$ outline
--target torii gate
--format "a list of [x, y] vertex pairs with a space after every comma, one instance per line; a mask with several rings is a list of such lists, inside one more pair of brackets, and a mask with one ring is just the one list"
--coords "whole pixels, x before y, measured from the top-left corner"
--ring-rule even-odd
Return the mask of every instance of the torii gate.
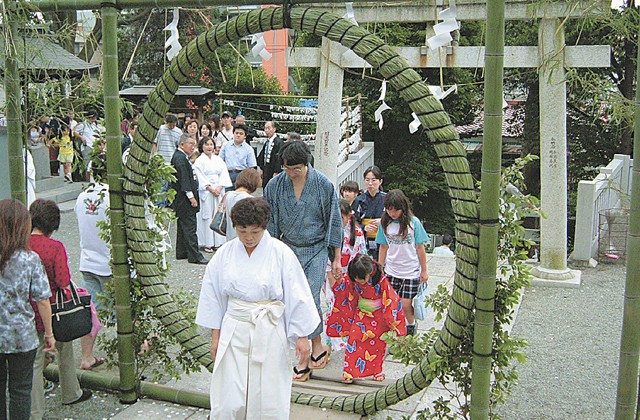
[[[580, 272], [567, 268], [567, 168], [566, 141], [566, 100], [565, 67], [610, 67], [610, 45], [565, 46], [564, 29], [560, 18], [580, 16], [595, 11], [582, 9], [562, 0], [534, 11], [531, 5], [515, 2], [506, 2], [504, 19], [511, 20], [539, 19], [538, 46], [504, 46], [504, 68], [537, 68], [539, 77], [540, 120], [541, 208], [546, 217], [541, 219], [540, 265], [531, 272], [534, 278], [560, 285], [575, 286], [580, 285]], [[340, 95], [342, 91], [344, 68], [368, 68], [372, 66], [346, 48], [323, 37], [322, 48], [301, 47], [289, 48], [286, 55], [288, 67], [320, 67], [318, 122], [316, 146], [316, 166], [333, 180], [337, 179], [337, 169], [331, 157], [338, 155], [338, 142], [328, 140], [339, 138]], [[394, 49], [414, 68], [473, 68], [484, 67], [484, 46], [449, 46], [446, 53], [423, 47], [398, 47]], [[359, 4], [353, 6], [355, 18], [359, 23], [372, 23], [397, 22], [416, 23], [433, 22], [443, 6], [440, 0], [437, 5], [421, 6], [412, 5], [369, 7]], [[485, 2], [456, 2], [457, 20], [486, 20]], [[340, 15], [343, 11], [339, 5], [319, 8]], [[610, 7], [605, 2], [601, 7]]]

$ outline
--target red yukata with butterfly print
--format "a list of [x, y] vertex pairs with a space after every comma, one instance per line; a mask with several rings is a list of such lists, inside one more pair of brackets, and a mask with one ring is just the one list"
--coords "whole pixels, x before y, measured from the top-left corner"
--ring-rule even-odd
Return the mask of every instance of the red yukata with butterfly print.
[[399, 335], [406, 335], [406, 320], [402, 307], [401, 300], [384, 275], [376, 286], [372, 286], [371, 279], [364, 283], [352, 281], [346, 273], [341, 283], [335, 283], [333, 290], [335, 297], [335, 302], [327, 323], [327, 335], [331, 337], [348, 337], [344, 360], [344, 379], [362, 378], [381, 374], [386, 344], [380, 337], [385, 332], [393, 330]]

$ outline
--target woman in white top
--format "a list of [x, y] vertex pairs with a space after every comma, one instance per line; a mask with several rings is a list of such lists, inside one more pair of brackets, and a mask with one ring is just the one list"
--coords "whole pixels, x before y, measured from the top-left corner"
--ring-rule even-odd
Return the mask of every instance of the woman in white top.
[[210, 389], [212, 419], [289, 419], [292, 377], [290, 348], [295, 346], [301, 364], [308, 363], [310, 354], [309, 334], [314, 331], [320, 321], [304, 272], [296, 256], [287, 245], [269, 235], [266, 229], [270, 216], [270, 205], [263, 198], [246, 198], [237, 203], [231, 212], [237, 230], [238, 238], [227, 242], [213, 257], [207, 266], [203, 279], [196, 317], [196, 324], [212, 330], [211, 355], [215, 362]]
[[225, 204], [227, 211], [227, 227], [226, 234], [227, 242], [237, 237], [235, 227], [234, 227], [230, 216], [231, 210], [236, 203], [242, 199], [252, 197], [253, 194], [261, 184], [261, 177], [257, 170], [251, 168], [247, 168], [240, 173], [236, 179], [236, 187], [235, 191], [230, 191], [226, 193]]
[[215, 211], [222, 196], [221, 195], [225, 188], [232, 185], [227, 169], [226, 165], [222, 159], [213, 153], [215, 147], [212, 139], [208, 137], [203, 137], [198, 146], [200, 153], [194, 164], [194, 170], [197, 177], [199, 185], [200, 211], [197, 216], [197, 235], [199, 245], [204, 247], [204, 252], [212, 252], [218, 247], [222, 245], [225, 241], [224, 237], [214, 233], [209, 227]]

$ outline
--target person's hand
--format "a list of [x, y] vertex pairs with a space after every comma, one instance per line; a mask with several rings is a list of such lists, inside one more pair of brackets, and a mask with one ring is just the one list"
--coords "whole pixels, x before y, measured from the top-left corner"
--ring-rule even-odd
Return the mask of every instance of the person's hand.
[[335, 280], [340, 279], [342, 276], [342, 269], [341, 260], [339, 256], [336, 256], [333, 261], [332, 264], [332, 274]]
[[307, 337], [299, 337], [296, 342], [296, 356], [298, 359], [298, 366], [308, 366], [309, 362], [310, 354], [311, 349], [309, 341]]
[[222, 186], [218, 186], [213, 192], [213, 193], [216, 197], [220, 196], [221, 193], [223, 189]]
[[373, 219], [369, 221], [369, 222], [365, 227], [365, 231], [369, 233], [372, 233], [377, 232], [379, 226], [380, 220], [381, 219]]
[[54, 352], [55, 350], [55, 344], [56, 342], [54, 337], [53, 334], [49, 335], [48, 336], [45, 332], [45, 336], [44, 338], [45, 344], [44, 351], [47, 352]]
[[219, 341], [219, 337], [212, 337], [211, 349], [210, 352], [212, 360], [215, 361], [217, 353], [218, 345]]
[[423, 284], [427, 283], [429, 276], [426, 270], [422, 270], [420, 276], [419, 282], [422, 284]]
[[190, 197], [190, 202], [192, 207], [197, 207], [198, 204], [195, 198], [196, 197], [192, 197], [191, 199]]

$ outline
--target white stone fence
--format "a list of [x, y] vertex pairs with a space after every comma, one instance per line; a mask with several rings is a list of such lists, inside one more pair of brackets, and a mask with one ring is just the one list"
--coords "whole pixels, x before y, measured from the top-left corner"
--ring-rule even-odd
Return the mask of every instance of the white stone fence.
[[605, 167], [600, 167], [600, 174], [590, 181], [580, 181], [578, 187], [574, 247], [571, 260], [578, 264], [586, 264], [598, 254], [598, 231], [599, 215], [602, 210], [621, 208], [628, 208], [631, 189], [631, 181], [633, 162], [629, 155], [616, 154], [611, 162]]
[[374, 165], [374, 142], [363, 142], [363, 147], [355, 153], [350, 153], [347, 160], [342, 163], [338, 166], [338, 175], [336, 188], [339, 188], [346, 181], [356, 181], [363, 191], [365, 188], [363, 175], [365, 170], [369, 167]]

